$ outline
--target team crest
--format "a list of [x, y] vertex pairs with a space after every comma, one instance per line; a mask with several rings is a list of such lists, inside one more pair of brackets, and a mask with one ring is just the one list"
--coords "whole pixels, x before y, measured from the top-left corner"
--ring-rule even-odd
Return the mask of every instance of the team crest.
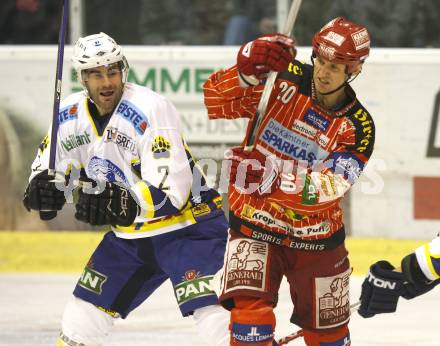
[[168, 158], [170, 157], [170, 152], [171, 146], [169, 141], [162, 136], [156, 136], [153, 141], [152, 148], [153, 156], [155, 159]]
[[105, 159], [102, 159], [98, 157], [94, 156], [90, 161], [87, 168], [87, 175], [91, 178], [97, 181], [118, 182], [128, 185], [128, 181], [123, 172], [119, 167], [109, 160]]

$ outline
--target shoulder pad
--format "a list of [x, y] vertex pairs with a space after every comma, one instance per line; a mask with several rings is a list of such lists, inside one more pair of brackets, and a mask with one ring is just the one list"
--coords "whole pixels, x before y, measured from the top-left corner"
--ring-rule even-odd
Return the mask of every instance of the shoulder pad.
[[281, 79], [289, 81], [299, 86], [299, 93], [306, 95], [310, 95], [311, 93], [312, 68], [312, 66], [304, 63], [297, 60], [295, 60], [289, 64], [288, 69], [285, 71], [280, 73], [278, 79]]

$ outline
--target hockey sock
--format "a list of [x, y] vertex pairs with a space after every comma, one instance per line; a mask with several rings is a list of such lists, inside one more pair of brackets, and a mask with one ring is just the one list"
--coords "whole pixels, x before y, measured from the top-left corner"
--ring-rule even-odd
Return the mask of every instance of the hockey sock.
[[319, 332], [308, 330], [304, 330], [304, 340], [307, 346], [320, 346], [324, 345], [339, 346], [350, 346], [351, 343], [350, 338], [350, 334], [347, 326], [346, 325], [339, 328], [324, 332]]
[[234, 298], [235, 306], [231, 311], [231, 323], [230, 327], [231, 333], [231, 345], [238, 346], [243, 345], [266, 346], [273, 346], [275, 325], [276, 323], [272, 305], [261, 299], [255, 298], [246, 298], [240, 297], [238, 298]]

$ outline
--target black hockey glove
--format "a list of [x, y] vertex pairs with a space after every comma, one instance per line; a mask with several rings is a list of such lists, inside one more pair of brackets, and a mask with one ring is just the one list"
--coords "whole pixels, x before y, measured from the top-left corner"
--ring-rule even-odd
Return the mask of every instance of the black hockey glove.
[[75, 218], [81, 221], [94, 225], [111, 225], [128, 226], [132, 224], [140, 211], [140, 208], [131, 194], [130, 190], [115, 183], [97, 183], [89, 179], [81, 179], [81, 187], [78, 192], [78, 201], [76, 205], [76, 209]]
[[373, 317], [375, 314], [396, 312], [396, 310], [399, 297], [404, 291], [405, 278], [403, 273], [393, 271], [394, 267], [387, 261], [379, 261], [371, 266], [369, 272], [362, 285], [362, 289], [360, 298], [361, 304], [358, 313], [365, 318]]
[[440, 283], [440, 280], [429, 281], [423, 273], [419, 265], [415, 254], [413, 253], [403, 258], [401, 264], [402, 271], [407, 282], [404, 285], [404, 290], [401, 295], [406, 299], [411, 299], [426, 293], [432, 289], [438, 284]]
[[48, 174], [48, 170], [44, 170], [35, 176], [28, 185], [24, 194], [23, 202], [24, 206], [28, 211], [35, 210], [40, 211], [40, 218], [43, 220], [48, 220], [52, 219], [57, 215], [57, 211], [62, 209], [62, 208], [66, 202], [64, 191], [59, 190], [54, 183], [55, 178]]

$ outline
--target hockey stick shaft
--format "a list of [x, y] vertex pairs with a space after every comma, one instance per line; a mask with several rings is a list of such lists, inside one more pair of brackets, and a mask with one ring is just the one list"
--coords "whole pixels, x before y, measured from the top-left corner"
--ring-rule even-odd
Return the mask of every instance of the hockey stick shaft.
[[[291, 341], [303, 336], [305, 330], [301, 329], [296, 332], [289, 335], [279, 340], [278, 343], [279, 346], [284, 345], [285, 345]], [[350, 305], [350, 311], [352, 312], [357, 311], [361, 303], [360, 301], [357, 302]]]
[[[59, 33], [57, 57], [56, 75], [55, 80], [54, 95], [52, 119], [51, 135], [50, 140], [49, 164], [47, 173], [55, 178], [55, 165], [56, 155], [57, 137], [59, 122], [58, 118], [59, 116], [59, 108], [61, 96], [61, 86], [63, 67], [64, 49], [66, 32], [67, 30], [68, 8], [69, 5], [68, 0], [63, 0], [62, 15]], [[50, 210], [51, 211], [40, 210], [39, 214], [42, 220], [51, 220], [58, 212]]]
[[53, 104], [52, 125], [50, 141], [50, 149], [49, 162], [48, 173], [53, 176], [55, 176], [55, 163], [56, 155], [57, 137], [59, 122], [58, 118], [59, 116], [59, 108], [61, 96], [61, 89], [63, 68], [64, 48], [65, 43], [65, 39], [67, 28], [69, 1], [63, 0], [62, 16], [61, 21], [59, 33], [57, 61]]
[[[267, 107], [270, 96], [278, 73], [274, 71], [270, 71], [263, 90], [262, 95], [260, 99], [252, 126], [246, 143], [245, 150], [248, 151], [252, 150], [255, 144], [257, 134], [264, 117]], [[287, 36], [291, 36], [292, 32], [302, 0], [293, 0], [289, 12], [288, 17], [285, 24], [284, 29], [282, 33]]]

